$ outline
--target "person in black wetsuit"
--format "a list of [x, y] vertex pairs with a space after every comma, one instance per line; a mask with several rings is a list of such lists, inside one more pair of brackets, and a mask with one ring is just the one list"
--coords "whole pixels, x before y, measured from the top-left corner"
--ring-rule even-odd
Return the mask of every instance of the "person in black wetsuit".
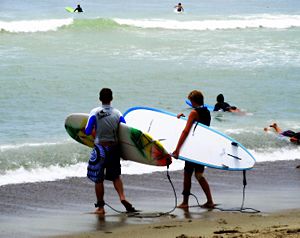
[[176, 7], [176, 11], [179, 12], [183, 12], [184, 10], [184, 9], [181, 3], [177, 3], [179, 4], [174, 7], [175, 9]]
[[[194, 109], [190, 113], [185, 127], [180, 137], [175, 150], [172, 154], [173, 158], [178, 158], [179, 154], [180, 154], [180, 150], [184, 142], [191, 130], [194, 122], [196, 121], [208, 126], [210, 125], [211, 118], [209, 110], [204, 106], [204, 99], [203, 95], [200, 91], [194, 90], [188, 94], [188, 98], [191, 102]], [[185, 162], [184, 172], [183, 193], [182, 191], [183, 197], [183, 201], [177, 208], [188, 208], [188, 202], [190, 193], [191, 185], [191, 179], [193, 172], [195, 172], [195, 176], [204, 192], [206, 196], [207, 201], [201, 207], [210, 209], [215, 207], [212, 197], [209, 184], [203, 175], [204, 171], [204, 167], [205, 166], [189, 162]], [[176, 116], [179, 118], [185, 115], [181, 113]]]
[[240, 112], [240, 111], [237, 107], [233, 106], [232, 106], [226, 102], [225, 103], [223, 94], [219, 94], [216, 99], [217, 101], [217, 102], [214, 107], [214, 111], [232, 112]]
[[79, 12], [83, 12], [83, 10], [80, 5], [79, 3], [76, 8], [74, 10], [75, 13], [76, 11]]

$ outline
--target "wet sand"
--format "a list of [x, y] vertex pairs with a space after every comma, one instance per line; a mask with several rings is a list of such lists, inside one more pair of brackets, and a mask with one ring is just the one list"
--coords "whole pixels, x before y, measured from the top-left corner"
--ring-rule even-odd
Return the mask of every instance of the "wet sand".
[[[300, 159], [288, 161], [279, 161], [270, 163], [257, 163], [254, 169], [246, 172], [247, 183], [245, 194], [244, 208], [258, 209], [260, 213], [245, 213], [215, 210], [208, 211], [199, 207], [195, 198], [191, 196], [189, 210], [176, 209], [170, 214], [155, 218], [157, 214], [173, 210], [176, 201], [174, 193], [165, 173], [161, 172], [141, 175], [122, 175], [127, 198], [137, 209], [141, 210], [140, 216], [134, 217], [113, 210], [106, 206], [106, 213], [104, 217], [91, 214], [94, 210], [93, 204], [95, 200], [93, 184], [87, 178], [72, 178], [51, 182], [34, 183], [0, 186], [0, 237], [50, 237], [54, 236], [65, 237], [104, 237], [108, 236], [113, 237], [201, 237], [242, 237], [248, 233], [255, 237], [272, 237], [267, 235], [283, 232], [284, 236], [300, 237], [300, 170], [295, 167], [300, 164]], [[243, 179], [242, 172], [232, 172], [210, 169], [206, 169], [205, 175], [209, 181], [214, 199], [220, 209], [238, 209], [242, 206]], [[110, 182], [105, 182], [105, 201], [117, 210], [124, 211]], [[182, 178], [182, 171], [170, 172], [170, 176], [175, 188], [177, 197], [177, 204], [181, 202]], [[203, 194], [194, 178], [191, 192], [195, 194], [200, 204], [205, 202]]]

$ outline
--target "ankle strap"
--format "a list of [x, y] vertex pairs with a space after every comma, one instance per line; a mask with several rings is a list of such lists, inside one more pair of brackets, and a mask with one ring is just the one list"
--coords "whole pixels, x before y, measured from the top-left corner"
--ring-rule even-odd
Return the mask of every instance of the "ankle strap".
[[99, 207], [104, 207], [105, 203], [104, 201], [96, 201], [98, 202], [94, 204], [96, 208]]

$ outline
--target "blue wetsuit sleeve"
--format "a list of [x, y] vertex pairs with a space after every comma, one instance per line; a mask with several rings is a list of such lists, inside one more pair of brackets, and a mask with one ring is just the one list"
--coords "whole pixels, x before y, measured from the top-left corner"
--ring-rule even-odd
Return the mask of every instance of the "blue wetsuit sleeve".
[[125, 118], [122, 116], [120, 116], [120, 120], [119, 120], [121, 123], [125, 123], [126, 124]]
[[91, 135], [93, 129], [96, 124], [96, 117], [97, 116], [93, 115], [91, 116], [90, 116], [86, 125], [85, 130], [85, 134], [87, 135]]

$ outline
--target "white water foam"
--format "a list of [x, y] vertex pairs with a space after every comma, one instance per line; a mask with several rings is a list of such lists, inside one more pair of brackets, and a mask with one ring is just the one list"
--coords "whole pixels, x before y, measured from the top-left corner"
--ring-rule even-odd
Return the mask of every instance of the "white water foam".
[[286, 148], [279, 149], [275, 150], [274, 149], [270, 150], [259, 151], [249, 150], [249, 152], [253, 155], [256, 160], [256, 162], [266, 162], [279, 161], [283, 160], [284, 161], [291, 160], [300, 159], [300, 147], [296, 145], [294, 149]]
[[[4, 174], [0, 176], [0, 186], [10, 184], [27, 183], [47, 181], [51, 181], [68, 178], [69, 177], [86, 177], [86, 171], [87, 163], [82, 162], [71, 166], [63, 167], [57, 165], [46, 168], [39, 168], [28, 170], [21, 168], [14, 171], [8, 171]], [[300, 159], [300, 147], [295, 147], [295, 149], [281, 149], [275, 150], [273, 149], [261, 151], [248, 150], [253, 155], [257, 162], [264, 162], [281, 161]], [[121, 161], [122, 169], [122, 174], [143, 174], [155, 172], [160, 171], [166, 171], [167, 167], [162, 167], [145, 165], [129, 161]], [[174, 171], [183, 169], [184, 165], [184, 161], [172, 159], [173, 161], [169, 168], [170, 171]]]
[[[52, 181], [63, 179], [70, 177], [85, 177], [87, 170], [87, 163], [82, 162], [71, 166], [63, 167], [56, 165], [51, 166], [46, 168], [38, 168], [29, 170], [22, 168], [12, 171], [8, 171], [4, 174], [0, 176], [0, 186], [10, 184], [31, 183], [35, 182]], [[155, 172], [160, 171], [166, 171], [167, 169], [166, 167], [145, 165], [129, 161], [121, 161], [122, 169], [122, 174], [142, 174]], [[170, 171], [181, 170], [184, 166], [184, 162], [179, 160], [174, 160], [170, 166]]]
[[118, 18], [114, 19], [118, 24], [123, 25], [133, 26], [143, 28], [173, 29], [174, 30], [207, 30], [230, 29], [262, 28], [261, 27], [265, 28], [284, 29], [294, 27], [300, 27], [300, 15], [267, 15], [263, 15], [247, 16], [233, 16], [228, 19], [205, 20], [185, 21], [172, 20], [160, 19], [120, 19]]
[[69, 18], [67, 19], [57, 19], [37, 20], [30, 20], [14, 21], [8, 22], [4, 21], [0, 21], [0, 31], [5, 31], [13, 33], [30, 33], [39, 32], [56, 31], [58, 28], [69, 25], [73, 23], [73, 19]]

